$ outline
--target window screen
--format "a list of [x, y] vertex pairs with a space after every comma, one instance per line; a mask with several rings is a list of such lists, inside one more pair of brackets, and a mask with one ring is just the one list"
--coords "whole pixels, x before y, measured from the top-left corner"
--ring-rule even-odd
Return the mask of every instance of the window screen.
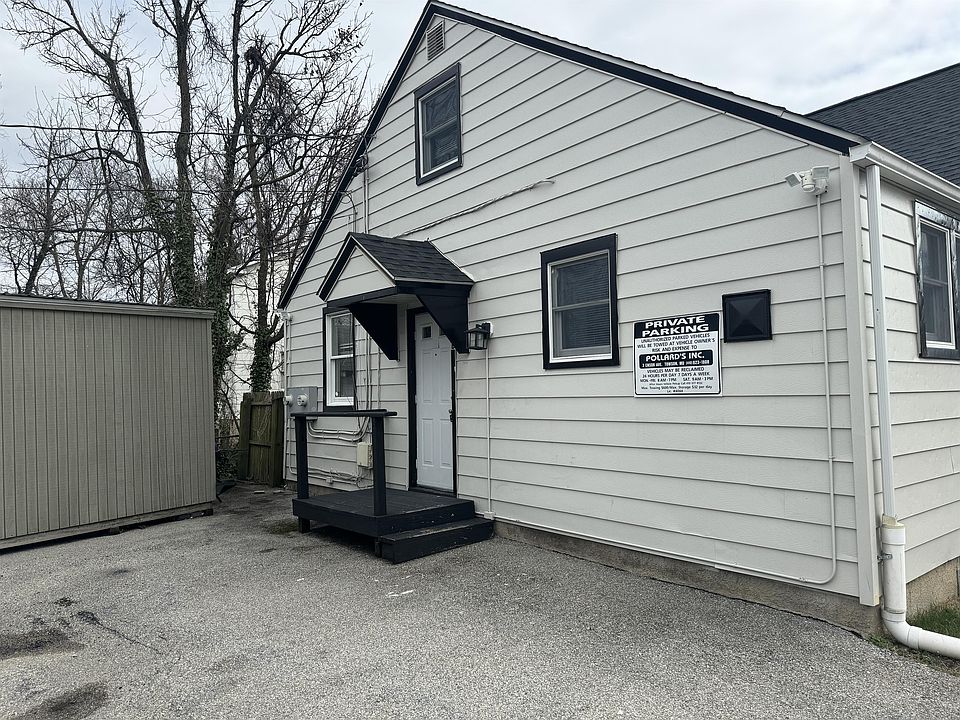
[[426, 174], [459, 158], [460, 150], [459, 93], [458, 83], [453, 79], [422, 99], [420, 112], [422, 141], [421, 153], [423, 174]]
[[920, 284], [922, 295], [921, 320], [927, 342], [952, 345], [954, 341], [953, 330], [954, 325], [951, 280], [951, 256], [948, 231], [925, 223], [920, 223]]
[[353, 316], [348, 313], [328, 316], [329, 341], [327, 346], [328, 352], [327, 383], [328, 388], [327, 399], [328, 404], [352, 404], [355, 390], [354, 345]]
[[610, 327], [609, 264], [607, 253], [556, 265], [551, 266], [553, 307], [553, 356], [560, 357], [609, 354], [611, 348]]
[[460, 87], [460, 65], [454, 64], [415, 90], [416, 171], [417, 183], [421, 184], [460, 167], [462, 162]]

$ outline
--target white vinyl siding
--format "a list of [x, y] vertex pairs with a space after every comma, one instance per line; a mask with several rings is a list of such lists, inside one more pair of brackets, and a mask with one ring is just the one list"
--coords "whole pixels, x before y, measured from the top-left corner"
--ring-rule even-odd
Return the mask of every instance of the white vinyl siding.
[[[820, 325], [817, 214], [810, 197], [785, 185], [786, 173], [817, 165], [839, 166], [836, 154], [710, 109], [570, 63], [462, 24], [448, 25], [444, 62], [460, 62], [464, 170], [418, 186], [414, 174], [413, 92], [436, 73], [419, 49], [370, 145], [370, 233], [429, 240], [476, 280], [469, 302], [469, 323], [492, 321], [494, 329], [488, 352], [457, 356], [458, 493], [487, 509], [486, 368], [488, 362], [493, 508], [498, 517], [656, 552], [699, 558], [699, 562], [820, 578], [830, 573], [831, 534], [837, 542], [838, 571], [826, 590], [858, 596], [858, 581], [839, 195], [832, 191], [824, 197], [827, 311], [836, 473], [836, 529], [831, 529]], [[772, 287], [773, 341], [737, 344], [724, 347], [723, 398], [633, 398], [633, 321], [720, 308], [722, 294]], [[621, 366], [553, 371], [543, 369], [540, 252], [616, 232]], [[293, 299], [291, 386], [319, 382], [316, 291], [348, 229], [350, 206], [345, 201], [324, 236]], [[364, 382], [380, 380], [371, 403], [400, 413], [386, 422], [388, 480], [393, 487], [406, 484], [406, 348], [402, 313], [400, 362], [364, 357], [362, 333], [358, 339], [358, 397], [365, 398]], [[309, 447], [312, 466], [356, 472], [352, 447], [316, 441]], [[464, 210], [548, 178], [554, 182], [511, 196], [473, 213]], [[447, 218], [421, 233], [408, 231]]]
[[[919, 314], [917, 290], [917, 219], [915, 211], [916, 196], [883, 181], [881, 221], [884, 242], [887, 331], [891, 399], [893, 468], [898, 515], [906, 527], [908, 581], [913, 579], [960, 555], [960, 381], [960, 361], [919, 357]], [[869, 282], [869, 258], [868, 254], [863, 265], [866, 280], [865, 314], [869, 327], [867, 339], [869, 375], [873, 375], [872, 299]], [[872, 408], [874, 477], [880, 478], [875, 389], [873, 387]], [[865, 182], [861, 177], [862, 232], [864, 252], [869, 253], [867, 237]], [[882, 505], [878, 488], [875, 499], [878, 516]]]

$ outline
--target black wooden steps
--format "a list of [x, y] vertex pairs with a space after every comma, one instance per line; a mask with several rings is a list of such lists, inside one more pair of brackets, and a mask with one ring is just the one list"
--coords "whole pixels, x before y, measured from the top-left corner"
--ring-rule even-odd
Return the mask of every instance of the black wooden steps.
[[337, 492], [293, 500], [293, 513], [300, 519], [302, 531], [307, 531], [311, 522], [318, 523], [369, 536], [375, 538], [375, 554], [395, 563], [399, 563], [490, 538], [493, 533], [493, 521], [476, 517], [475, 506], [472, 500], [426, 492], [386, 489], [386, 515], [375, 515], [372, 489], [365, 490]]
[[493, 535], [493, 520], [478, 517], [471, 518], [383, 535], [376, 540], [375, 553], [395, 564], [488, 539]]
[[374, 515], [372, 489], [356, 491], [345, 491], [293, 500], [293, 514], [299, 518], [336, 527], [374, 537], [472, 518], [476, 515], [473, 501], [449, 496], [391, 489], [387, 490], [387, 515], [380, 516]]

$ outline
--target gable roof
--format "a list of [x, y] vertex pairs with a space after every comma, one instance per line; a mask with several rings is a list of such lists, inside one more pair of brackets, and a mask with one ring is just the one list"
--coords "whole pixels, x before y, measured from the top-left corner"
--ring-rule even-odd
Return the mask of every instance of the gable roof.
[[523, 45], [714, 109], [846, 154], [850, 148], [863, 142], [863, 137], [822, 124], [817, 120], [789, 112], [785, 108], [771, 105], [692, 81], [517, 26], [435, 0], [428, 0], [399, 61], [372, 111], [367, 125], [352, 157], [306, 249], [280, 298], [279, 308], [286, 307], [352, 178], [356, 176], [356, 168], [400, 83], [424, 35], [436, 16], [468, 24]]
[[347, 237], [318, 291], [321, 298], [326, 299], [346, 265], [355, 249], [359, 249], [384, 271], [389, 280], [394, 283], [415, 283], [472, 285], [474, 281], [429, 242], [386, 237], [350, 232]]
[[868, 137], [890, 150], [956, 184], [960, 184], [960, 116], [955, 108], [960, 95], [960, 63], [835, 104], [809, 114], [812, 119]]

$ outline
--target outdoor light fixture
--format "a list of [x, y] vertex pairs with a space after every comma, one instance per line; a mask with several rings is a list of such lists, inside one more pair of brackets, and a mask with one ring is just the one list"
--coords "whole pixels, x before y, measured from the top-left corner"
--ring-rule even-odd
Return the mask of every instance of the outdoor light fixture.
[[469, 350], [487, 350], [489, 338], [491, 334], [491, 324], [487, 322], [476, 324], [474, 328], [467, 330], [467, 342]]
[[786, 176], [785, 180], [791, 188], [799, 185], [804, 192], [820, 195], [826, 192], [829, 178], [829, 167], [825, 166], [818, 166], [809, 170], [800, 172], [793, 172]]

